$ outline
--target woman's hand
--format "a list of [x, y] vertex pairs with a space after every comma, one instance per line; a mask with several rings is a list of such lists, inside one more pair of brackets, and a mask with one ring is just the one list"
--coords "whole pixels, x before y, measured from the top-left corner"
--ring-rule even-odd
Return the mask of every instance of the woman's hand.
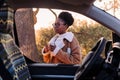
[[50, 45], [50, 51], [55, 51], [53, 50], [57, 47], [56, 46]]
[[47, 44], [44, 48], [44, 52], [53, 51], [55, 51], [53, 50], [57, 47], [52, 45]]
[[45, 53], [49, 51], [50, 51], [50, 46], [48, 44], [44, 47], [44, 51]]

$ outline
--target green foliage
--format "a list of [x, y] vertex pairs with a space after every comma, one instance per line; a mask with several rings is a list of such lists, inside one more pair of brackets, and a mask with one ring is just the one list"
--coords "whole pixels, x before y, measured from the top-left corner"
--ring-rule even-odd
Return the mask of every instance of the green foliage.
[[39, 52], [41, 53], [41, 50], [48, 42], [55, 34], [52, 28], [41, 28], [40, 30], [36, 31], [36, 41], [37, 47]]
[[[101, 37], [104, 37], [108, 40], [112, 39], [111, 38], [111, 31], [108, 29], [107, 29], [101, 25], [97, 24], [93, 26], [92, 25], [88, 27], [84, 26], [82, 27], [76, 26], [78, 27], [74, 26], [68, 29], [70, 30], [67, 31], [72, 31], [74, 33], [78, 40], [80, 44], [82, 51], [83, 55], [86, 55], [96, 43]], [[41, 29], [40, 32], [39, 30], [37, 34], [39, 34], [39, 39], [37, 36], [37, 42], [36, 40], [38, 49], [41, 53], [41, 50], [46, 43], [47, 45], [47, 43], [51, 38], [51, 36], [52, 38], [55, 34], [52, 28], [44, 28], [46, 29]]]
[[70, 29], [75, 35], [77, 38], [81, 46], [82, 51], [83, 55], [86, 55], [96, 43], [101, 37], [104, 37], [108, 40], [112, 39], [111, 38], [111, 31], [110, 30], [106, 28], [101, 25], [96, 24], [95, 26], [85, 27], [78, 27], [81, 29], [76, 28]]

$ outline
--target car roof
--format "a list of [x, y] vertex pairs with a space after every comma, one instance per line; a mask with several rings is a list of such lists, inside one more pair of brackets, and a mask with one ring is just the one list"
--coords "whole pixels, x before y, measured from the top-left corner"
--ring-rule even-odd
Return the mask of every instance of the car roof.
[[71, 6], [75, 6], [73, 7], [77, 6], [86, 5], [90, 5], [96, 0], [7, 0], [7, 1], [11, 7], [16, 8], [20, 8], [25, 7], [23, 8], [27, 7], [31, 8], [30, 7], [32, 8], [33, 7], [44, 7], [48, 8], [49, 6], [49, 8], [53, 7], [57, 7], [60, 6], [64, 8], [67, 6], [65, 5], [69, 6], [67, 5]]
[[93, 5], [93, 4], [95, 0], [7, 0], [7, 2], [11, 8], [12, 7], [13, 9], [26, 8], [45, 8], [58, 9], [62, 9], [76, 12], [84, 15], [98, 22], [108, 28], [111, 29], [111, 30], [119, 35], [120, 35], [120, 29], [119, 24], [120, 26], [120, 20], [111, 15], [104, 11], [100, 9]]

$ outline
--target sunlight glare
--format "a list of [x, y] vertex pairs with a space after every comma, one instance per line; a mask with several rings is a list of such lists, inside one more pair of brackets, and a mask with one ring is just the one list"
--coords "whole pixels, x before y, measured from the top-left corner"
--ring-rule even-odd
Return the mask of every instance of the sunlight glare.
[[55, 19], [55, 16], [51, 13], [53, 12], [51, 12], [47, 9], [39, 9], [39, 11], [37, 15], [36, 14], [37, 19], [37, 23], [33, 26], [35, 26], [35, 29], [40, 29], [42, 27], [49, 27]]
[[[50, 24], [54, 23], [55, 19], [55, 17], [53, 13], [48, 9], [46, 9], [40, 8], [38, 14], [36, 15], [37, 19], [37, 22], [34, 26], [36, 31], [37, 30], [38, 30], [42, 28], [48, 28], [53, 26]], [[69, 12], [72, 14], [74, 18], [81, 21], [81, 20], [86, 19], [86, 17], [77, 13], [71, 11], [67, 11]], [[65, 11], [67, 10], [65, 10], [51, 9], [56, 13], [57, 16], [61, 11]], [[33, 11], [35, 10], [34, 8]]]
[[[34, 26], [35, 30], [37, 30], [43, 28], [47, 28], [52, 27], [52, 23], [54, 23], [55, 19], [55, 15], [48, 9], [44, 8], [40, 8], [38, 14], [36, 15], [37, 19], [37, 22]], [[70, 11], [67, 12], [73, 13], [72, 14], [75, 20], [78, 20], [82, 22], [82, 21], [87, 20], [88, 24], [91, 24], [91, 20], [94, 21], [91, 19], [77, 13]], [[111, 0], [108, 1], [108, 0], [105, 1], [100, 1], [102, 2], [96, 1], [95, 0], [94, 5], [104, 10], [105, 3], [109, 4], [109, 1], [113, 1]], [[52, 9], [57, 15], [62, 11], [66, 11], [64, 10]], [[119, 16], [120, 10], [119, 8], [116, 13], [115, 13], [117, 18], [119, 18], [120, 20], [120, 14]], [[107, 12], [113, 15], [113, 11], [112, 10], [110, 10], [108, 11]], [[108, 7], [112, 6], [110, 5], [108, 6], [106, 7]], [[34, 8], [33, 11], [35, 10]]]

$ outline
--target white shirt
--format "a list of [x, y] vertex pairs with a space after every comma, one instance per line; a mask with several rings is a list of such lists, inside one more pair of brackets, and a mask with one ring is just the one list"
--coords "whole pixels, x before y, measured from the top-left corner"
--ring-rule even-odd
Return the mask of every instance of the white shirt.
[[[65, 39], [69, 41], [70, 43], [73, 39], [74, 35], [72, 32], [66, 32], [66, 33], [59, 35], [61, 34], [56, 34], [49, 42], [50, 45], [56, 46], [56, 48], [54, 50], [52, 55], [55, 56], [58, 52], [58, 51], [64, 47], [65, 45], [63, 41]], [[68, 49], [69, 54], [70, 53], [70, 49]]]

